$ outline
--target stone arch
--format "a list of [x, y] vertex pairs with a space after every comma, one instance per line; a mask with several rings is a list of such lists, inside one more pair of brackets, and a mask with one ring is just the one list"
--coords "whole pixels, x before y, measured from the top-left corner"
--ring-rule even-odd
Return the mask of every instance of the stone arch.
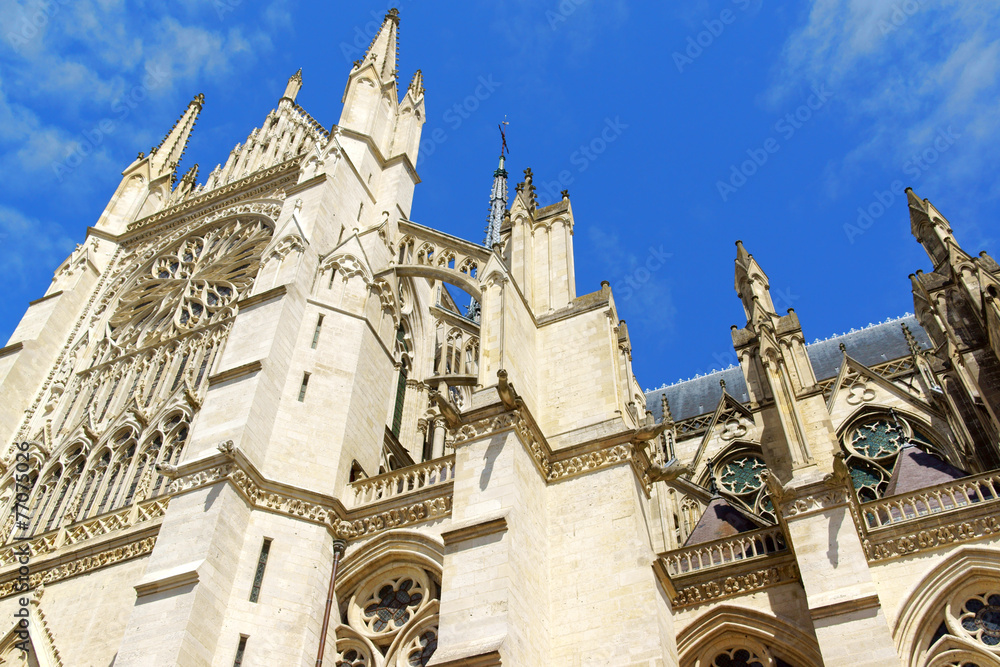
[[677, 645], [682, 667], [707, 667], [716, 653], [735, 645], [740, 645], [744, 638], [749, 638], [768, 647], [779, 657], [799, 667], [820, 667], [823, 662], [814, 633], [805, 631], [782, 619], [753, 609], [731, 605], [721, 605], [709, 611], [687, 626], [677, 637]]
[[[937, 627], [943, 622], [946, 605], [955, 594], [979, 582], [994, 586], [1000, 581], [1000, 553], [997, 549], [978, 546], [964, 546], [959, 548], [943, 561], [933, 568], [909, 590], [901, 606], [892, 630], [897, 651], [903, 658], [903, 664], [907, 667], [924, 667], [929, 658], [940, 657], [941, 649], [948, 646], [939, 646], [935, 656], [928, 655], [929, 645]], [[975, 645], [970, 645], [966, 649], [975, 650]], [[975, 654], [980, 660], [984, 652]], [[956, 644], [965, 644], [956, 637]], [[1000, 662], [995, 655], [994, 661]]]
[[[421, 650], [421, 643], [432, 652], [437, 640], [437, 624], [444, 546], [440, 539], [411, 530], [402, 529], [389, 531], [360, 546], [345, 558], [337, 584], [337, 598], [341, 600], [340, 621], [336, 629], [338, 657], [346, 664], [356, 664], [349, 652], [370, 657], [362, 664], [407, 665], [403, 658]], [[418, 591], [422, 599], [406, 608], [402, 617], [395, 617], [381, 627], [370, 623], [380, 617], [365, 611], [387, 589], [391, 595], [397, 586], [399, 591], [412, 594]], [[427, 631], [425, 642], [419, 641]]]
[[458, 287], [477, 300], [481, 300], [482, 296], [478, 280], [459, 270], [424, 264], [398, 266], [394, 268], [397, 277], [422, 277], [441, 281]]

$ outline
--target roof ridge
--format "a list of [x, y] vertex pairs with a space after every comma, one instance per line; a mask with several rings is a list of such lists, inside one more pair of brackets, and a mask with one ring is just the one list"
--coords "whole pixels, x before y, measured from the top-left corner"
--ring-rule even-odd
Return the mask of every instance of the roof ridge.
[[[811, 342], [806, 344], [807, 349], [813, 345], [819, 343], [838, 339], [846, 336], [875, 328], [883, 325], [895, 323], [914, 316], [912, 312], [906, 311], [901, 315], [894, 317], [891, 316], [882, 321], [872, 323], [860, 328], [853, 328], [846, 332], [837, 334], [832, 334], [825, 338], [818, 338]], [[689, 382], [721, 373], [732, 369], [738, 367], [738, 364], [730, 364], [728, 367], [710, 370], [704, 373], [698, 373], [686, 379], [681, 378], [674, 382], [670, 383], [665, 382], [657, 387], [644, 389], [644, 394], [648, 394], [665, 390]]]

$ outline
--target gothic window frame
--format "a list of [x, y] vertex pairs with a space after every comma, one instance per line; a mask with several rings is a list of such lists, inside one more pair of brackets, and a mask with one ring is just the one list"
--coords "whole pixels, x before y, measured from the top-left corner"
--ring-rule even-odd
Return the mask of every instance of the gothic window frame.
[[[851, 417], [839, 428], [838, 439], [851, 477], [854, 490], [860, 502], [869, 502], [883, 498], [904, 443], [911, 442], [923, 451], [949, 463], [945, 448], [941, 445], [942, 439], [939, 433], [919, 417], [895, 408], [864, 408]], [[871, 456], [856, 446], [861, 431], [866, 425], [882, 422], [899, 431], [901, 445], [892, 453], [882, 456]]]
[[[389, 667], [414, 667], [408, 659], [423, 633], [433, 630], [436, 638], [438, 620], [440, 612], [441, 570], [443, 563], [443, 546], [439, 540], [417, 532], [401, 529], [384, 535], [351, 551], [343, 563], [336, 596], [340, 601], [340, 624], [336, 629], [337, 659], [342, 661], [353, 650], [355, 656], [363, 656], [364, 660], [343, 664]], [[405, 608], [411, 613], [402, 623], [375, 632], [364, 615], [364, 608], [385, 585], [407, 579], [420, 580], [419, 588], [424, 595], [418, 604]]]
[[762, 472], [768, 469], [759, 444], [747, 441], [737, 440], [713, 456], [705, 471], [702, 485], [707, 488], [714, 484], [719, 493], [729, 502], [760, 519], [766, 524], [777, 525], [777, 515], [763, 478], [759, 472], [756, 476], [757, 485], [740, 491], [726, 480], [725, 469], [738, 462], [752, 458], [758, 460], [761, 466], [757, 469]]

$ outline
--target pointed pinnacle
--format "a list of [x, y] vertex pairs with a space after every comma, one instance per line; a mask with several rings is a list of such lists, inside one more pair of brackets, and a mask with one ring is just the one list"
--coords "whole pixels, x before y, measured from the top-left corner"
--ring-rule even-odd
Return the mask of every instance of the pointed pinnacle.
[[668, 400], [665, 391], [661, 396], [661, 403], [663, 418], [663, 422], [673, 423], [674, 421], [670, 408]]
[[911, 354], [915, 356], [920, 354], [923, 351], [920, 345], [905, 322], [901, 322], [901, 326]]

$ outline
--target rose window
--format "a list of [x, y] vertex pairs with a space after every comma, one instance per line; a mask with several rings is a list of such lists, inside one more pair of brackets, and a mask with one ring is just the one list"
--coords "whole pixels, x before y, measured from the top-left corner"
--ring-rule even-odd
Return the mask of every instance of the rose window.
[[894, 413], [870, 418], [853, 426], [843, 437], [842, 445], [846, 455], [846, 463], [859, 500], [867, 502], [881, 498], [885, 493], [900, 451], [908, 443], [913, 443], [923, 450], [934, 454], [935, 447], [930, 439], [915, 428], [907, 421]]
[[972, 597], [965, 602], [958, 616], [959, 624], [971, 637], [990, 647], [1000, 646], [1000, 594], [983, 594]]
[[714, 474], [716, 482], [729, 501], [769, 521], [776, 522], [773, 504], [766, 491], [762, 474], [767, 468], [765, 462], [759, 455], [752, 453], [742, 453], [734, 456], [714, 467]]
[[719, 484], [728, 492], [737, 495], [743, 495], [760, 489], [763, 485], [761, 474], [766, 468], [764, 461], [760, 457], [753, 455], [746, 455], [732, 459], [720, 468], [718, 475]]
[[188, 238], [158, 256], [136, 282], [134, 288], [123, 298], [110, 322], [113, 337], [121, 344], [150, 344], [213, 322], [233, 314], [231, 305], [251, 287], [259, 267], [260, 255], [271, 238], [271, 230], [261, 221], [235, 221]]
[[410, 618], [412, 614], [419, 606], [424, 597], [421, 587], [409, 578], [403, 578], [382, 586], [368, 603], [364, 605], [362, 616], [365, 623], [371, 631], [378, 633], [401, 628]]
[[879, 419], [863, 425], [856, 429], [850, 447], [863, 456], [874, 459], [883, 459], [895, 455], [903, 445], [905, 435], [900, 425], [892, 423], [886, 419]]

